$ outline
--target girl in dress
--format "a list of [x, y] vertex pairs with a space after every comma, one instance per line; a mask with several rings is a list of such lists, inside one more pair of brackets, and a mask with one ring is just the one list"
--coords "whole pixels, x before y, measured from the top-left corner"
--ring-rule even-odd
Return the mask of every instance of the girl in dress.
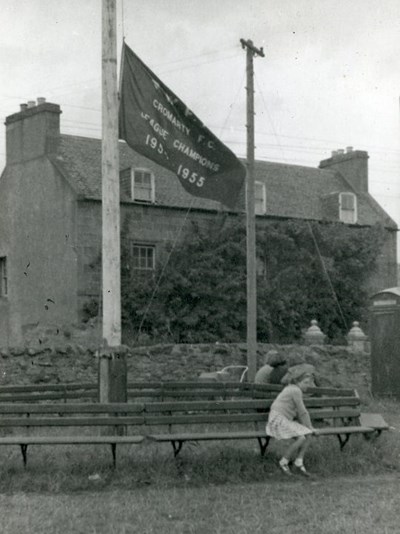
[[305, 453], [309, 444], [309, 437], [314, 433], [309, 413], [303, 402], [303, 392], [314, 385], [312, 374], [306, 373], [302, 373], [290, 377], [290, 382], [278, 395], [271, 406], [266, 429], [267, 435], [278, 440], [295, 439], [288, 446], [279, 462], [279, 466], [283, 473], [290, 476], [292, 473], [289, 466], [289, 462], [294, 458], [294, 463], [293, 467], [294, 471], [305, 476], [310, 476], [305, 468], [303, 461]]

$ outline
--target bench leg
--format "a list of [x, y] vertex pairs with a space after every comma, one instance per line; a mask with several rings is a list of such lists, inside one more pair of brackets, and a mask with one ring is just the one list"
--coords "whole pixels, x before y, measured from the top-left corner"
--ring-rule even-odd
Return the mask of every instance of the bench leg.
[[343, 436], [338, 434], [337, 436], [339, 440], [340, 446], [340, 450], [343, 450], [344, 447], [349, 440], [350, 436], [350, 434], [347, 434]]
[[113, 459], [113, 468], [117, 467], [116, 466], [116, 443], [112, 443], [111, 446], [112, 453]]
[[183, 444], [183, 441], [171, 441], [173, 447], [174, 453], [174, 457], [178, 457], [177, 456], [182, 448]]
[[27, 463], [27, 449], [28, 445], [26, 444], [20, 444], [20, 446], [23, 458], [24, 467], [26, 467]]
[[381, 435], [382, 431], [381, 429], [375, 429], [374, 432], [363, 433], [363, 436], [365, 440], [374, 440], [378, 438]]
[[267, 436], [263, 438], [259, 437], [258, 438], [257, 437], [260, 448], [260, 452], [262, 457], [264, 456], [270, 440], [270, 438], [271, 437]]

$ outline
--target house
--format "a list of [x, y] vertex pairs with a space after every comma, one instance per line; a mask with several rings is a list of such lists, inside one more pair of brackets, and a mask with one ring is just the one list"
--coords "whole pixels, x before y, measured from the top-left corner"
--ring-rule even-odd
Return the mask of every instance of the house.
[[[79, 319], [84, 303], [100, 296], [101, 208], [101, 140], [60, 134], [60, 107], [43, 99], [20, 106], [20, 111], [6, 117], [6, 166], [0, 180], [0, 346], [20, 344], [26, 332], [37, 325], [75, 324]], [[257, 225], [269, 220], [294, 218], [314, 220], [341, 221], [345, 224], [367, 226], [382, 222], [386, 229], [386, 241], [379, 260], [379, 271], [371, 283], [371, 292], [396, 285], [396, 225], [371, 196], [368, 191], [368, 155], [365, 151], [348, 150], [335, 152], [317, 168], [257, 161], [255, 167]], [[217, 202], [190, 196], [172, 173], [132, 151], [124, 142], [120, 142], [121, 227], [129, 243], [133, 269], [151, 271], [163, 257], [164, 243], [175, 240], [183, 232], [188, 218], [199, 221], [211, 220], [225, 208]], [[236, 211], [244, 212], [244, 189]]]

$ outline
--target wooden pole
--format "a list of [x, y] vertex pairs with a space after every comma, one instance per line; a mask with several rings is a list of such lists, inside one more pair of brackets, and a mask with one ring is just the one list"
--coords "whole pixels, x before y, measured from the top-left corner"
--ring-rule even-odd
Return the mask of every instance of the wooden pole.
[[254, 382], [257, 366], [257, 299], [256, 276], [256, 249], [255, 226], [255, 203], [254, 170], [255, 149], [254, 138], [254, 85], [253, 56], [256, 55], [264, 56], [263, 49], [256, 49], [251, 40], [246, 41], [241, 39], [242, 48], [246, 48], [247, 92], [247, 164], [246, 197], [247, 261], [247, 364], [248, 368], [247, 379], [250, 382]]
[[118, 126], [117, 60], [117, 54], [116, 35], [117, 31], [116, 16], [116, 0], [102, 0], [102, 318], [103, 346], [99, 359], [99, 394], [101, 402], [109, 402], [119, 396], [113, 389], [113, 382], [121, 384], [118, 367], [123, 374], [124, 365], [123, 358], [115, 357], [121, 344], [120, 245], [120, 204], [119, 181]]

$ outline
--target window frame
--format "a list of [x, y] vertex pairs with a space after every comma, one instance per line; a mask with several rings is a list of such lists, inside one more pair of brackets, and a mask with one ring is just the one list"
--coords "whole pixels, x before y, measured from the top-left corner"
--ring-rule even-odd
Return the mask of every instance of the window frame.
[[8, 282], [7, 261], [7, 256], [0, 256], [0, 298], [7, 298], [8, 296]]
[[[259, 181], [255, 181], [254, 184], [254, 203], [255, 215], [265, 215], [266, 213], [266, 184], [263, 182]], [[262, 198], [260, 199], [256, 196], [257, 187], [260, 187], [261, 185]], [[257, 200], [261, 201], [261, 209], [259, 212], [257, 209], [258, 203], [257, 205]]]
[[[132, 270], [136, 272], [145, 273], [154, 273], [156, 264], [156, 245], [149, 243], [141, 243], [136, 241], [132, 241], [130, 247], [132, 262]], [[140, 266], [141, 258], [139, 253], [139, 262], [138, 260], [139, 265], [137, 266], [134, 265], [134, 260], [135, 256], [134, 253], [134, 249], [143, 249], [152, 250], [152, 267], [144, 267]], [[147, 264], [148, 257], [146, 261]]]
[[[142, 167], [131, 167], [131, 197], [132, 201], [137, 202], [141, 202], [149, 204], [151, 203], [155, 203], [155, 184], [154, 173], [150, 169]], [[150, 175], [150, 200], [141, 198], [135, 198], [135, 173], [137, 172], [146, 173]]]
[[[358, 219], [357, 200], [357, 196], [352, 192], [346, 191], [348, 192], [339, 192], [339, 220], [344, 223], [351, 224], [355, 224]], [[343, 199], [344, 197], [353, 198], [353, 209], [345, 209], [342, 207], [344, 202]], [[348, 214], [352, 213], [352, 220], [345, 215], [350, 215]]]

